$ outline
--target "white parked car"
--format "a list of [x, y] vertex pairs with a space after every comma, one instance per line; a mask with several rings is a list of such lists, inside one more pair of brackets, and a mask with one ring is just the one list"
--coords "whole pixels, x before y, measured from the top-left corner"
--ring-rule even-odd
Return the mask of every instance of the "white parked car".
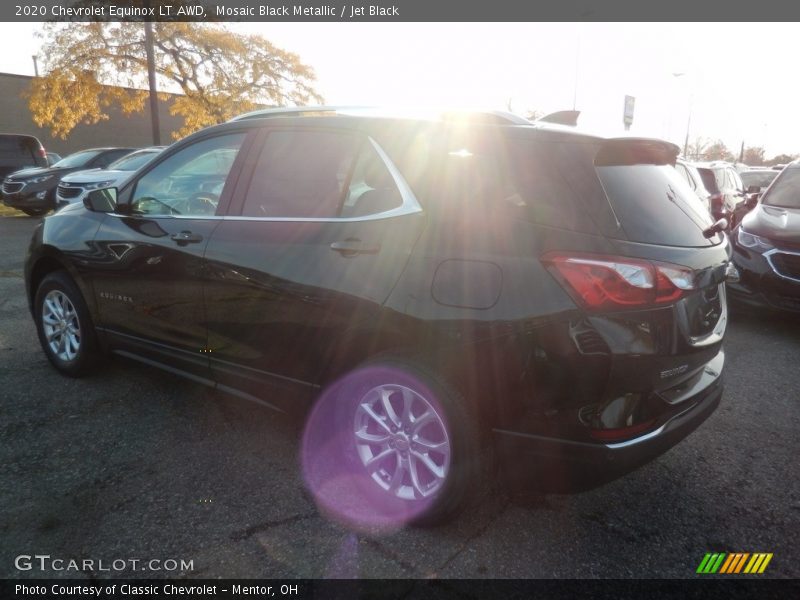
[[141, 167], [147, 164], [165, 148], [164, 146], [154, 146], [135, 151], [110, 164], [104, 169], [94, 169], [79, 171], [63, 177], [56, 190], [56, 210], [70, 204], [82, 202], [85, 195], [92, 190], [102, 188], [119, 186]]

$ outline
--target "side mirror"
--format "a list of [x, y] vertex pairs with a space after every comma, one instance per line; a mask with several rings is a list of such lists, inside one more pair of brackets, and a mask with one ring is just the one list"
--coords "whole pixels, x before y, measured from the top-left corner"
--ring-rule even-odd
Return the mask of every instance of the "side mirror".
[[104, 188], [91, 191], [83, 198], [84, 206], [89, 210], [95, 212], [109, 213], [115, 211], [117, 204], [117, 188]]
[[757, 194], [761, 192], [761, 187], [756, 185], [752, 185], [747, 188], [747, 193], [753, 194]]

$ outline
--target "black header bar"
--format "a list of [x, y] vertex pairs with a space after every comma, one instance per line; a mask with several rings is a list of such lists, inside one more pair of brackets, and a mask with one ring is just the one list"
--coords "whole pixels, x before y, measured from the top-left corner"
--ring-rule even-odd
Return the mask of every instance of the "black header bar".
[[[349, 22], [508, 22], [515, 21], [538, 22], [573, 21], [596, 22], [629, 21], [675, 21], [698, 22], [742, 21], [751, 22], [791, 21], [800, 19], [800, 4], [783, 0], [761, 0], [756, 3], [736, 3], [723, 0], [671, 0], [667, 2], [647, 2], [640, 0], [315, 0], [30, 0], [4, 0], [0, 4], [0, 21], [127, 21], [152, 20], [156, 21]], [[747, 40], [740, 40], [743, 47], [747, 48]]]

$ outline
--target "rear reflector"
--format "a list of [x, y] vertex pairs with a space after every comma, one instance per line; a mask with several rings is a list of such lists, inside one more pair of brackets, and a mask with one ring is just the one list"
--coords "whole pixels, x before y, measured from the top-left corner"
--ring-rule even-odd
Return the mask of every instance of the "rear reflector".
[[554, 252], [544, 256], [542, 262], [580, 306], [587, 309], [599, 311], [606, 310], [635, 309], [667, 304], [678, 300], [689, 290], [694, 289], [694, 275], [691, 270], [683, 266], [622, 257]]
[[590, 430], [590, 435], [595, 439], [606, 442], [617, 442], [631, 439], [649, 430], [655, 423], [655, 418], [651, 420], [627, 427], [610, 429], [594, 429]]

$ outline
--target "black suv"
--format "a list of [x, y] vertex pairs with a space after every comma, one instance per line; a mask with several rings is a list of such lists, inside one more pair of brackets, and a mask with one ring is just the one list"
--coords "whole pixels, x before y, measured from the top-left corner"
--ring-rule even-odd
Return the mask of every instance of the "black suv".
[[47, 153], [38, 139], [33, 136], [18, 134], [0, 134], [0, 181], [9, 174], [24, 168], [48, 166]]
[[582, 484], [587, 476], [616, 476], [664, 452], [703, 422], [720, 403], [727, 312], [724, 285], [729, 258], [728, 238], [712, 230], [708, 212], [673, 167], [679, 148], [660, 139], [602, 139], [563, 128], [490, 114], [430, 119], [352, 114], [314, 108], [313, 113], [268, 111], [203, 130], [170, 147], [119, 189], [99, 190], [43, 221], [35, 231], [26, 262], [26, 288], [43, 350], [57, 370], [72, 376], [88, 373], [99, 354], [110, 351], [287, 412], [309, 407], [302, 450], [306, 481], [326, 510], [338, 514], [358, 505], [341, 499], [333, 489], [362, 492], [370, 510], [399, 522], [434, 522], [455, 513], [472, 491], [486, 486], [484, 467], [489, 447], [511, 481]]
[[41, 166], [17, 170], [6, 177], [2, 184], [2, 192], [3, 200], [6, 205], [24, 212], [30, 216], [40, 216], [56, 208], [56, 189], [63, 176], [81, 170], [106, 168], [109, 164], [132, 152], [135, 148], [95, 148], [77, 152], [68, 156], [49, 166], [46, 161]]

